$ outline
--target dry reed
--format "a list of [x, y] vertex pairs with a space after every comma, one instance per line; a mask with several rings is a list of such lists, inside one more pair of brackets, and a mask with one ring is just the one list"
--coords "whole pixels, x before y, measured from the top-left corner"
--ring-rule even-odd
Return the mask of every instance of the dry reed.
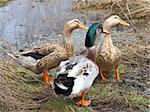
[[4, 112], [11, 111], [15, 112], [19, 111], [24, 112], [22, 111], [26, 112], [30, 109], [34, 108], [38, 108], [38, 105], [34, 102], [31, 99], [31, 95], [30, 95], [27, 93], [23, 92], [18, 89], [18, 86], [25, 83], [26, 79], [21, 76], [20, 74], [22, 73], [26, 74], [31, 72], [25, 72], [28, 71], [22, 68], [18, 65], [17, 66], [14, 62], [2, 61], [0, 63], [0, 111]]
[[150, 0], [88, 0], [82, 1], [84, 0], [78, 0], [75, 4], [73, 9], [78, 10], [85, 9], [89, 9], [93, 10], [94, 8], [94, 10], [105, 9], [110, 10], [108, 11], [112, 14], [117, 14], [121, 16], [122, 17], [130, 17], [130, 19], [135, 18], [150, 17]]

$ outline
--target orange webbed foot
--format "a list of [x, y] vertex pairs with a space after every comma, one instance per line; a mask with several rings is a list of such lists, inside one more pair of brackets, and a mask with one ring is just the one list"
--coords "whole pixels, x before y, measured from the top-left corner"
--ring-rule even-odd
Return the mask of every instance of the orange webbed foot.
[[100, 66], [99, 68], [99, 72], [103, 81], [107, 80], [106, 79], [103, 74], [102, 72], [102, 68]]
[[103, 76], [101, 76], [103, 81], [105, 81], [107, 79]]
[[88, 106], [92, 103], [91, 102], [90, 100], [84, 100], [85, 94], [84, 92], [81, 93], [82, 97], [82, 100], [78, 102], [76, 102], [76, 105], [81, 106]]
[[83, 100], [85, 101], [81, 101], [74, 103], [78, 106], [89, 106], [91, 104], [91, 100]]
[[47, 82], [46, 83], [47, 85], [53, 87], [54, 81], [55, 78], [53, 77], [49, 77]]

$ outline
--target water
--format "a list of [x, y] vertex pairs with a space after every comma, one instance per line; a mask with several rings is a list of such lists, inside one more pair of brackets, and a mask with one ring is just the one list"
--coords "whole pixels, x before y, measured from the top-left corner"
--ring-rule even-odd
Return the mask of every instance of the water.
[[[29, 47], [34, 47], [43, 44], [51, 42], [52, 43], [61, 43], [63, 39], [62, 33], [64, 24], [68, 21], [72, 19], [77, 18], [81, 20], [83, 22], [84, 20], [87, 24], [89, 26], [92, 22], [104, 20], [108, 15], [109, 13], [103, 10], [99, 11], [85, 11], [81, 13], [72, 11], [72, 7], [74, 0], [14, 0], [14, 1], [5, 6], [0, 8], [0, 52], [2, 53], [10, 51], [12, 51]], [[138, 41], [139, 41], [133, 30], [132, 26], [126, 29], [124, 27], [122, 32], [128, 31], [126, 32], [131, 33], [135, 34], [133, 35], [129, 35], [127, 36], [123, 34], [120, 35], [124, 36], [122, 38], [118, 37], [119, 32], [115, 30], [114, 29], [112, 33], [114, 38], [113, 39], [115, 45], [121, 44], [132, 43]], [[77, 51], [83, 48], [86, 31], [81, 30], [77, 30], [73, 32], [73, 39], [78, 41], [73, 42], [75, 43], [76, 51]], [[146, 28], [144, 26], [142, 27], [143, 24], [136, 24], [139, 25], [142, 29]], [[149, 34], [148, 36], [144, 36], [144, 39], [150, 39], [150, 38]], [[137, 33], [142, 32], [139, 28]], [[150, 28], [146, 31], [149, 32]], [[150, 21], [148, 23], [150, 26]]]
[[[68, 21], [75, 18], [79, 18], [82, 21], [81, 17], [76, 14], [71, 9], [73, 1], [74, 0], [41, 0], [41, 2], [37, 0], [16, 0], [5, 6], [0, 8], [0, 35], [1, 43], [6, 44], [7, 48], [2, 50], [8, 50], [6, 51], [12, 50], [10, 51], [21, 49], [28, 47], [38, 46], [39, 45], [50, 42], [61, 42], [63, 38], [62, 37], [62, 33], [64, 24]], [[84, 37], [85, 31], [78, 31], [80, 30], [73, 32], [73, 37], [76, 38], [80, 39], [80, 37]]]

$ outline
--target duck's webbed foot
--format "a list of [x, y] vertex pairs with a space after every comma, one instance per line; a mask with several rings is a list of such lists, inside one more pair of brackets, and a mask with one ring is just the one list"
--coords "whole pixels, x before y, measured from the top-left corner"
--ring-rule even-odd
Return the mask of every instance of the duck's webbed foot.
[[106, 79], [103, 74], [102, 71], [101, 67], [99, 67], [99, 71], [102, 79], [104, 82]]
[[84, 91], [83, 93], [82, 91], [82, 100], [78, 102], [76, 102], [76, 105], [81, 106], [89, 106], [91, 104], [91, 100], [86, 100], [84, 99], [85, 95]]

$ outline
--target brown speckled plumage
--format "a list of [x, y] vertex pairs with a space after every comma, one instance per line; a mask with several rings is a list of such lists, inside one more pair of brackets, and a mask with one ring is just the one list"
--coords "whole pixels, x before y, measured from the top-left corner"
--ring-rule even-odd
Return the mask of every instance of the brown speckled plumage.
[[95, 60], [98, 65], [101, 66], [102, 69], [105, 70], [109, 71], [114, 68], [118, 65], [121, 58], [121, 52], [118, 48], [113, 45], [110, 35], [105, 35], [103, 40], [99, 47], [98, 48], [97, 53], [96, 51], [96, 56]]
[[106, 80], [106, 79], [103, 75], [102, 71], [104, 70], [109, 71], [113, 69], [114, 68], [115, 68], [116, 80], [119, 80], [118, 67], [119, 61], [120, 63], [121, 57], [122, 55], [120, 50], [116, 47], [113, 44], [111, 37], [111, 29], [113, 26], [117, 26], [119, 24], [126, 25], [124, 26], [129, 26], [129, 24], [122, 20], [119, 16], [115, 15], [114, 15], [112, 16], [111, 16], [104, 21], [103, 28], [103, 39], [98, 47], [96, 51], [95, 60], [95, 61], [98, 65], [100, 69], [100, 73], [102, 78], [102, 80]]
[[[31, 70], [32, 71], [36, 73], [41, 73], [45, 71], [49, 70], [56, 67], [61, 63], [59, 62], [66, 60], [73, 55], [74, 51], [74, 47], [72, 37], [71, 39], [71, 35], [72, 31], [78, 28], [85, 29], [87, 29], [88, 28], [77, 19], [74, 19], [70, 21], [64, 26], [64, 37], [65, 41], [64, 45], [55, 44], [51, 44], [43, 45], [39, 47], [28, 50], [25, 50], [21, 52], [18, 52], [16, 56], [16, 52], [10, 53], [7, 54], [16, 60], [16, 61], [24, 67]], [[39, 55], [42, 57], [39, 59], [30, 58], [33, 57], [33, 54], [36, 58]]]
[[50, 53], [48, 54], [42, 58], [40, 60], [37, 64], [36, 66], [38, 71], [40, 72], [44, 71], [49, 70], [58, 66], [60, 62], [65, 60], [69, 58], [69, 55], [67, 51], [64, 47], [57, 45], [54, 46], [53, 44], [51, 47], [52, 48], [48, 50], [52, 52], [48, 52]]

